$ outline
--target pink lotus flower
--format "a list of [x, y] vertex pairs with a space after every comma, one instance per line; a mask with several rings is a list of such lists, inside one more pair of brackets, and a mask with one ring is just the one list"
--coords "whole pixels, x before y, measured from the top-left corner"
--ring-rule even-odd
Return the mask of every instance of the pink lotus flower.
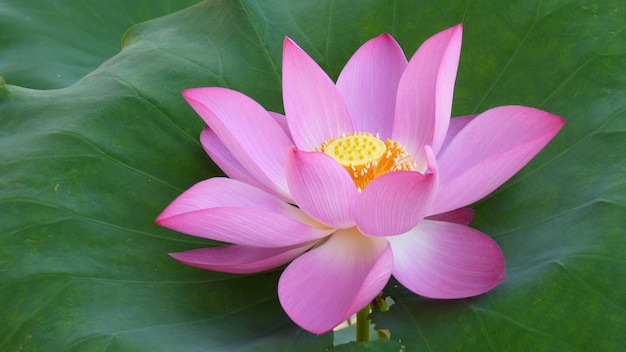
[[285, 38], [283, 61], [283, 96], [286, 116], [269, 112], [246, 95], [224, 88], [201, 88], [185, 90], [183, 95], [207, 124], [200, 137], [207, 154], [231, 178], [213, 178], [196, 184], [170, 204], [156, 220], [158, 224], [191, 235], [232, 243], [224, 247], [199, 249], [171, 255], [179, 261], [199, 268], [230, 273], [253, 273], [288, 264], [279, 281], [278, 296], [285, 311], [300, 327], [317, 334], [329, 331], [368, 304], [379, 294], [392, 274], [409, 290], [426, 297], [444, 299], [469, 297], [487, 292], [505, 279], [505, 265], [502, 251], [490, 237], [468, 226], [474, 211], [464, 207], [486, 196], [518, 171], [551, 140], [565, 122], [561, 118], [533, 108], [517, 106], [496, 107], [479, 115], [450, 119], [453, 91], [461, 47], [462, 25], [458, 25], [428, 38], [408, 63], [400, 47], [388, 33], [366, 42], [347, 63], [335, 85], [322, 69], [289, 38]]

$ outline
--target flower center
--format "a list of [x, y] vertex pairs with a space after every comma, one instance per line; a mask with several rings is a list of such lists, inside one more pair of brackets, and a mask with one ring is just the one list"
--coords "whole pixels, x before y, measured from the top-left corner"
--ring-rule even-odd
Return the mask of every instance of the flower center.
[[373, 180], [377, 177], [390, 172], [401, 170], [415, 170], [415, 163], [410, 155], [408, 155], [405, 149], [400, 143], [388, 139], [384, 142], [377, 136], [364, 132], [357, 132], [352, 135], [342, 136], [339, 138], [332, 138], [322, 144], [318, 150], [332, 157], [342, 165], [348, 171], [360, 192]]
[[324, 152], [332, 157], [345, 167], [352, 166], [357, 167], [361, 167], [378, 160], [386, 153], [386, 144], [380, 139], [367, 134], [357, 134], [336, 139], [328, 144]]

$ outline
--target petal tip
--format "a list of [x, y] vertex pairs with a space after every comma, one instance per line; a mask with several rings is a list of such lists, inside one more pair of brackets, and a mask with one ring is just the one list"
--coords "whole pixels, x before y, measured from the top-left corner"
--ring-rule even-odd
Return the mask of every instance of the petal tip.
[[300, 47], [294, 40], [287, 36], [285, 36], [283, 42], [283, 59], [284, 61], [284, 57], [294, 49], [298, 49], [302, 50]]
[[167, 214], [169, 213], [168, 210], [169, 206], [168, 206], [155, 218], [154, 222], [158, 225], [163, 227], [167, 227], [164, 223], [170, 216]]
[[566, 122], [566, 121], [563, 117], [556, 115], [551, 115], [558, 121], [559, 127], [560, 129]]
[[188, 88], [181, 91], [181, 95], [186, 98], [193, 93], [194, 90], [198, 88]]
[[380, 34], [378, 37], [374, 38], [374, 40], [384, 40], [382, 41], [397, 43], [396, 41], [391, 34], [385, 32], [385, 33]]
[[187, 100], [197, 100], [199, 95], [213, 88], [211, 87], [198, 87], [194, 88], [189, 88], [182, 90], [181, 95]]

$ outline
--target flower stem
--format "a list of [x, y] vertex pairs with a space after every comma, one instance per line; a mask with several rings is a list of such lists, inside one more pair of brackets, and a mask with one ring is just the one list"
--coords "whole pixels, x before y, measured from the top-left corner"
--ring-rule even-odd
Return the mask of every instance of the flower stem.
[[370, 303], [357, 313], [356, 318], [356, 342], [370, 342], [370, 321], [369, 317], [371, 310]]

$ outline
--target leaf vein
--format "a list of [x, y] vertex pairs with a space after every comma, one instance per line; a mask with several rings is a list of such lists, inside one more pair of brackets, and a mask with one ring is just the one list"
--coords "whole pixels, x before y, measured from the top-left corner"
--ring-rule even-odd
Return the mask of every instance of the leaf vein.
[[477, 314], [483, 313], [506, 321], [511, 323], [516, 326], [522, 329], [538, 335], [547, 337], [564, 345], [568, 347], [572, 350], [576, 350], [573, 346], [566, 342], [536, 328], [532, 327], [510, 317], [492, 310], [486, 308], [482, 308], [474, 305], [471, 305]]
[[496, 86], [500, 81], [509, 67], [517, 57], [520, 54], [521, 50], [530, 38], [530, 34], [534, 31], [539, 19], [539, 11], [541, 7], [541, 1], [540, 1], [532, 24], [530, 26], [514, 52], [506, 63], [503, 68], [490, 86], [474, 108], [472, 114], [476, 114], [479, 108], [486, 100], [489, 95], [494, 91]]
[[47, 296], [47, 298], [36, 308], [30, 311], [28, 315], [17, 324], [15, 326], [13, 330], [6, 335], [4, 340], [0, 344], [0, 350], [7, 343], [9, 342], [12, 336], [16, 334], [18, 330], [38, 312], [49, 304], [72, 284], [72, 280], [71, 279], [62, 286], [55, 292]]

